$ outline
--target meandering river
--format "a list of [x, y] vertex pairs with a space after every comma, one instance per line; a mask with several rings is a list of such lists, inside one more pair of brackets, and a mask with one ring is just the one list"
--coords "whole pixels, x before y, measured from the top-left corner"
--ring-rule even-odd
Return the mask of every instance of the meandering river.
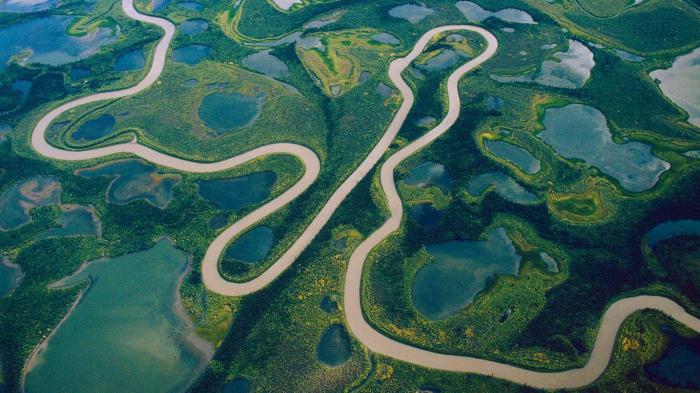
[[379, 161], [403, 125], [414, 102], [413, 92], [400, 75], [424, 49], [435, 35], [448, 31], [469, 31], [481, 35], [487, 42], [486, 50], [450, 74], [447, 85], [449, 108], [446, 116], [437, 126], [387, 159], [381, 169], [381, 185], [386, 195], [391, 216], [382, 226], [361, 243], [351, 256], [346, 276], [344, 302], [348, 326], [357, 339], [374, 352], [422, 366], [444, 370], [483, 374], [545, 389], [573, 388], [590, 384], [603, 373], [610, 359], [618, 329], [629, 315], [642, 309], [655, 309], [665, 313], [700, 333], [700, 321], [670, 299], [656, 296], [637, 296], [618, 300], [610, 305], [602, 318], [593, 352], [585, 367], [561, 372], [537, 372], [514, 366], [476, 358], [436, 353], [410, 346], [385, 336], [367, 323], [361, 309], [360, 288], [363, 266], [369, 252], [400, 226], [404, 208], [395, 187], [394, 172], [397, 165], [445, 133], [458, 119], [461, 105], [457, 86], [460, 78], [489, 59], [497, 52], [498, 42], [494, 35], [480, 27], [465, 25], [442, 26], [426, 32], [417, 42], [409, 54], [391, 62], [388, 75], [403, 96], [403, 102], [382, 138], [360, 165], [337, 189], [298, 239], [271, 267], [258, 277], [246, 283], [229, 283], [218, 272], [218, 260], [232, 239], [301, 195], [316, 179], [320, 171], [320, 160], [312, 150], [300, 145], [285, 143], [265, 145], [222, 161], [206, 163], [195, 162], [164, 154], [133, 141], [89, 150], [63, 150], [50, 145], [45, 138], [45, 133], [52, 121], [65, 112], [89, 103], [120, 98], [136, 94], [151, 86], [159, 77], [164, 67], [167, 52], [175, 32], [175, 26], [165, 19], [141, 14], [134, 9], [133, 0], [122, 0], [122, 7], [129, 18], [161, 27], [164, 33], [154, 52], [150, 70], [142, 81], [130, 88], [94, 94], [62, 104], [41, 118], [34, 129], [31, 139], [32, 146], [40, 155], [57, 160], [78, 161], [97, 159], [124, 153], [138, 156], [155, 164], [185, 172], [206, 173], [226, 170], [262, 156], [277, 154], [293, 155], [302, 161], [306, 169], [302, 178], [288, 190], [235, 223], [213, 240], [202, 262], [202, 279], [208, 289], [224, 295], [241, 296], [260, 290], [274, 280], [291, 265], [316, 236], [345, 198]]

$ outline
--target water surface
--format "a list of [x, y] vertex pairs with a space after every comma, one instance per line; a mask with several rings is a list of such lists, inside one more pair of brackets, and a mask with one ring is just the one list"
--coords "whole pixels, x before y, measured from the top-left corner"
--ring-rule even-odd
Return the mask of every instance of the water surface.
[[663, 93], [665, 95], [688, 113], [689, 117], [688, 122], [700, 128], [700, 47], [687, 54], [677, 57], [674, 61], [671, 68], [664, 70], [663, 69], [652, 71], [650, 74], [651, 78], [660, 81], [659, 86]]
[[573, 40], [569, 40], [569, 49], [565, 52], [557, 52], [553, 54], [556, 60], [547, 60], [542, 63], [539, 73], [519, 76], [498, 76], [492, 75], [491, 78], [500, 82], [506, 83], [517, 82], [526, 83], [533, 82], [541, 85], [560, 88], [575, 89], [582, 87], [590, 77], [592, 68], [595, 66], [594, 56], [590, 49], [580, 42]]
[[11, 25], [0, 31], [0, 71], [3, 71], [10, 59], [15, 58], [22, 64], [28, 64], [35, 63], [56, 66], [77, 61], [98, 53], [101, 47], [114, 43], [119, 35], [119, 29], [101, 27], [82, 37], [67, 35], [66, 30], [75, 18], [70, 16], [46, 16]]
[[115, 125], [116, 125], [116, 119], [111, 114], [103, 114], [96, 118], [87, 121], [80, 126], [71, 136], [71, 138], [77, 141], [93, 141], [106, 136], [112, 133]]
[[419, 270], [414, 279], [411, 294], [413, 303], [420, 312], [431, 320], [440, 320], [451, 316], [471, 304], [478, 293], [485, 289], [487, 283], [498, 275], [518, 275], [521, 258], [504, 228], [494, 228], [487, 232], [486, 240], [471, 241], [455, 240], [426, 246], [426, 250], [432, 258], [431, 262]]
[[229, 381], [224, 385], [222, 393], [250, 393], [252, 385], [249, 379], [242, 377], [238, 377], [230, 381]]
[[329, 327], [322, 335], [317, 346], [317, 357], [320, 362], [330, 367], [337, 367], [348, 361], [351, 355], [352, 349], [349, 336], [343, 325], [336, 324]]
[[154, 166], [138, 159], [126, 159], [105, 163], [95, 167], [78, 170], [77, 174], [89, 178], [105, 176], [114, 177], [107, 190], [107, 202], [117, 204], [125, 204], [142, 199], [159, 208], [165, 209], [173, 197], [174, 189], [180, 182], [182, 176], [175, 174], [158, 174]]
[[389, 10], [389, 14], [391, 17], [403, 19], [408, 21], [413, 24], [420, 22], [422, 20], [428, 16], [432, 15], [435, 11], [423, 5], [409, 4], [403, 4], [395, 7]]
[[244, 66], [250, 69], [274, 78], [283, 78], [289, 76], [289, 70], [287, 66], [283, 61], [271, 54], [271, 50], [267, 50], [255, 53], [254, 53], [243, 58], [242, 61]]
[[268, 254], [273, 245], [274, 239], [273, 230], [265, 226], [258, 226], [245, 233], [233, 242], [228, 248], [225, 255], [230, 258], [252, 264], [262, 261]]
[[57, 226], [48, 230], [40, 235], [37, 239], [42, 239], [60, 237], [89, 236], [97, 236], [100, 232], [100, 222], [95, 214], [94, 209], [78, 205], [60, 205], [61, 213], [56, 222]]
[[199, 192], [202, 197], [216, 204], [219, 208], [227, 210], [238, 210], [261, 202], [267, 199], [270, 195], [273, 186], [276, 180], [276, 173], [269, 171], [265, 171], [228, 179], [224, 179], [200, 181], [198, 183]]
[[113, 68], [117, 71], [133, 71], [140, 70], [144, 68], [146, 63], [146, 58], [143, 49], [137, 49], [122, 54], [118, 57]]
[[62, 3], [58, 0], [5, 0], [0, 3], [0, 13], [29, 13], [43, 11], [58, 7]]
[[17, 265], [10, 263], [8, 258], [0, 255], [0, 299], [2, 298], [14, 290], [19, 284], [22, 275], [21, 268]]
[[49, 176], [36, 176], [29, 179], [18, 182], [5, 189], [0, 196], [0, 230], [9, 230], [16, 229], [27, 224], [31, 221], [30, 211], [35, 208], [59, 204], [60, 202], [62, 190], [61, 185], [55, 177]]
[[647, 234], [646, 237], [649, 247], [653, 248], [660, 242], [678, 236], [685, 235], [700, 236], [700, 220], [688, 219], [683, 220], [669, 221], [660, 224], [651, 229]]
[[662, 329], [667, 335], [669, 340], [668, 345], [662, 354], [659, 360], [652, 364], [645, 367], [645, 374], [653, 381], [668, 386], [687, 389], [700, 389], [700, 338], [687, 338], [679, 335], [669, 327], [664, 326]]
[[418, 165], [409, 171], [409, 176], [402, 181], [407, 185], [423, 188], [426, 188], [430, 186], [438, 186], [444, 193], [450, 188], [451, 180], [445, 169], [444, 165], [433, 162], [425, 162]]
[[206, 20], [202, 19], [193, 19], [184, 21], [180, 24], [179, 29], [183, 34], [192, 36], [193, 35], [197, 35], [205, 32], [208, 28], [209, 24]]
[[217, 134], [221, 134], [242, 129], [251, 126], [259, 116], [266, 99], [266, 95], [262, 94], [256, 97], [249, 96], [237, 93], [223, 93], [217, 92], [205, 96], [200, 105], [198, 112], [199, 116], [206, 126]]
[[499, 19], [505, 22], [525, 24], [536, 24], [534, 20], [527, 12], [512, 8], [508, 8], [493, 12], [483, 8], [477, 4], [470, 1], [458, 1], [455, 6], [462, 12], [469, 22], [474, 23], [479, 23], [489, 18], [494, 18]]
[[432, 204], [426, 203], [422, 203], [409, 207], [409, 213], [411, 217], [422, 226], [428, 228], [432, 228], [438, 225], [441, 221], [444, 215], [444, 213], [437, 209], [432, 206]]
[[540, 171], [541, 168], [540, 163], [530, 152], [518, 146], [502, 141], [494, 141], [486, 140], [484, 143], [487, 150], [488, 150], [498, 157], [513, 163], [525, 172], [529, 174], [534, 174]]
[[534, 204], [540, 201], [538, 196], [528, 191], [514, 180], [513, 178], [501, 172], [489, 172], [477, 176], [470, 179], [467, 186], [467, 190], [469, 194], [475, 197], [479, 197], [490, 188], [492, 187], [497, 194], [508, 201], [519, 204]]
[[132, 254], [90, 262], [81, 270], [59, 282], [57, 286], [64, 287], [89, 282], [89, 287], [74, 309], [49, 339], [46, 347], [39, 351], [26, 377], [26, 392], [113, 392], [116, 386], [120, 392], [173, 392], [184, 391], [206, 364], [208, 354], [196, 349], [194, 343], [203, 344], [191, 332], [191, 324], [176, 309], [179, 281], [187, 267], [187, 255], [176, 249], [168, 240], [161, 240], [153, 248]]
[[212, 50], [209, 46], [197, 44], [193, 44], [175, 49], [172, 52], [172, 59], [177, 62], [184, 63], [189, 65], [193, 65], [197, 64], [203, 60], [211, 55]]
[[573, 104], [563, 107], [546, 109], [543, 121], [546, 130], [537, 135], [554, 149], [557, 153], [568, 159], [580, 159], [592, 166], [596, 167], [602, 172], [616, 179], [622, 188], [631, 192], [641, 192], [652, 188], [657, 182], [661, 174], [670, 168], [670, 164], [654, 156], [649, 145], [638, 142], [626, 142], [622, 144], [616, 144], [613, 140], [604, 115], [594, 107], [578, 104]]

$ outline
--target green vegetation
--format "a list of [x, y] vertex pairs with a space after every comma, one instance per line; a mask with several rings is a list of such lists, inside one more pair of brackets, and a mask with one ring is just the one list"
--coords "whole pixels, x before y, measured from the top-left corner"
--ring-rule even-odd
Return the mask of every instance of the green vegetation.
[[[403, 163], [395, 175], [406, 212], [400, 229], [372, 253], [363, 277], [363, 306], [370, 323], [389, 337], [431, 350], [483, 357], [535, 369], [556, 370], [582, 366], [588, 358], [603, 310], [616, 299], [636, 294], [660, 294], [674, 299], [696, 315], [700, 312], [698, 237], [678, 236], [648, 248], [642, 239], [651, 228], [665, 221], [700, 217], [700, 207], [691, 196], [700, 194], [700, 160], [681, 153], [700, 149], [697, 128], [685, 123], [686, 115], [662, 94], [648, 71], [668, 67], [675, 56], [698, 46], [697, 27], [700, 21], [697, 4], [681, 0], [648, 0], [638, 5], [626, 0], [474, 0], [488, 9], [517, 8], [531, 14], [538, 24], [512, 24], [491, 17], [482, 24], [500, 40], [498, 54], [459, 83], [462, 107], [458, 122], [445, 135]], [[67, 33], [85, 37], [99, 27], [120, 26], [120, 39], [84, 60], [59, 66], [9, 64], [0, 74], [0, 127], [11, 126], [7, 142], [0, 141], [0, 193], [29, 178], [50, 175], [62, 185], [62, 204], [92, 206], [103, 227], [100, 236], [41, 239], [48, 229], [60, 227], [61, 208], [49, 206], [31, 209], [31, 222], [10, 231], [0, 230], [0, 252], [22, 268], [24, 276], [18, 288], [0, 301], [0, 382], [16, 392], [25, 362], [34, 348], [58, 325], [84, 286], [50, 291], [46, 285], [74, 272], [84, 261], [147, 250], [165, 235], [189, 256], [190, 268], [180, 288], [181, 302], [201, 336], [219, 349], [191, 390], [215, 393], [234, 378], [247, 378], [255, 391], [384, 392], [437, 388], [442, 392], [530, 392], [529, 388], [486, 377], [429, 370], [369, 353], [346, 329], [343, 311], [343, 286], [347, 262], [355, 247], [384, 221], [386, 210], [376, 171], [362, 181], [291, 268], [264, 290], [242, 298], [222, 297], [203, 288], [199, 264], [210, 241], [225, 228], [289, 188], [304, 173], [300, 162], [289, 156], [269, 156], [219, 174], [193, 175], [156, 167], [151, 181], [179, 177], [168, 202], [155, 206], [142, 198], [115, 205], [107, 197], [113, 177], [82, 177], [78, 171], [128, 157], [78, 163], [49, 162], [35, 156], [28, 137], [37, 119], [59, 103], [96, 92], [132, 86], [144, 76], [161, 30], [126, 18], [117, 2], [98, 0], [89, 11], [81, 1], [64, 1], [60, 7], [37, 14], [0, 14], [0, 29], [43, 15], [77, 15]], [[315, 184], [297, 200], [257, 224], [271, 228], [275, 241], [268, 255], [256, 265], [223, 259], [220, 272], [232, 281], [246, 281], [261, 274], [291, 245], [342, 181], [357, 167], [386, 129], [400, 102], [398, 95], [381, 95], [380, 83], [392, 88], [387, 72], [388, 62], [407, 53], [421, 34], [438, 25], [466, 22], [452, 1], [424, 1], [435, 13], [417, 24], [388, 16], [388, 10], [406, 1], [308, 0], [283, 13], [270, 0], [245, 0], [241, 2], [202, 1], [200, 9], [172, 1], [155, 11], [151, 1], [137, 1], [136, 7], [178, 23], [195, 18], [210, 22], [207, 31], [193, 36], [177, 33], [171, 48], [206, 44], [211, 56], [192, 66], [169, 60], [157, 84], [135, 96], [78, 108], [54, 122], [49, 141], [59, 147], [86, 148], [137, 139], [142, 144], [189, 160], [217, 161], [269, 143], [288, 142], [306, 145], [321, 157], [322, 171]], [[445, 320], [430, 321], [412, 305], [411, 284], [419, 269], [432, 262], [426, 246], [453, 240], [478, 240], [492, 228], [503, 228], [521, 257], [517, 275], [495, 276], [468, 306]], [[651, 146], [654, 155], [672, 165], [653, 188], [641, 193], [626, 192], [615, 179], [577, 160], [562, 157], [539, 138], [546, 109], [571, 104], [591, 105], [606, 116], [614, 142], [637, 141]], [[423, 134], [443, 118], [446, 111], [445, 80], [448, 74], [484, 48], [483, 40], [463, 31], [464, 41], [446, 33], [434, 41], [404, 75], [417, 99], [402, 130], [385, 157]], [[659, 359], [668, 341], [665, 325], [688, 337], [691, 333], [657, 313], [643, 311], [624, 322], [610, 367], [598, 382], [579, 391], [664, 391], [670, 389], [649, 379], [645, 367]], [[523, 76], [568, 47], [569, 40], [578, 40], [592, 51], [596, 65], [582, 88], [567, 89], [520, 83], [498, 83], [490, 75]], [[272, 172], [276, 176], [268, 197], [239, 209], [227, 210], [199, 195], [198, 181], [228, 179], [256, 172]], [[260, 103], [260, 113], [229, 125], [209, 127], [200, 116], [200, 103], [213, 94], [238, 95]], [[488, 172], [503, 172], [544, 202], [519, 206], [491, 191], [476, 199], [467, 193], [468, 180]], [[541, 163], [541, 170], [530, 174], [486, 151], [485, 140], [499, 140], [523, 148]], [[451, 183], [421, 187], [405, 184], [411, 168], [428, 161], [443, 164]], [[245, 69], [242, 58], [264, 50], [281, 60], [290, 71], [274, 79]], [[82, 125], [103, 115], [114, 116], [114, 130], [92, 141], [73, 137]], [[113, 70], [118, 55], [141, 48], [148, 56], [145, 70], [125, 73]], [[428, 228], [410, 217], [409, 208], [426, 203], [442, 213], [436, 225]], [[331, 358], [319, 359], [319, 343], [330, 328], [336, 333], [328, 340], [341, 344]], [[647, 57], [638, 63], [619, 59], [616, 48]], [[33, 84], [26, 97], [11, 85], [19, 79]], [[557, 262], [558, 272], [549, 271], [543, 251]], [[386, 42], [372, 38], [383, 32], [397, 39]], [[307, 27], [311, 21], [324, 21], [320, 27]], [[337, 307], [321, 307], [329, 298]]]

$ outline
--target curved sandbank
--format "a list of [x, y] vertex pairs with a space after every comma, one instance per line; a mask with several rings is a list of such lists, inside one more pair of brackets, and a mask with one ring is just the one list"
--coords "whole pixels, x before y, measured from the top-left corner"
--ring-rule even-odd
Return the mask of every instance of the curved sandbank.
[[414, 49], [406, 58], [395, 61], [390, 69], [390, 77], [403, 96], [405, 105], [411, 106], [414, 98], [411, 90], [402, 78], [401, 73], [416, 56], [421, 52], [432, 37], [441, 32], [449, 30], [468, 30], [482, 35], [488, 43], [487, 49], [477, 57], [460, 67], [450, 75], [447, 85], [449, 107], [447, 115], [435, 128], [389, 157], [381, 168], [380, 179], [391, 215], [388, 220], [357, 247], [350, 258], [344, 286], [344, 308], [348, 326], [357, 339], [371, 351], [406, 362], [429, 368], [486, 375], [542, 389], [563, 389], [581, 387], [594, 382], [606, 369], [615, 345], [618, 330], [626, 318], [637, 311], [647, 309], [659, 310], [700, 333], [700, 320], [688, 313], [679, 305], [668, 298], [656, 296], [637, 296], [619, 300], [610, 305], [602, 319], [591, 356], [585, 367], [559, 372], [538, 372], [510, 365], [472, 357], [437, 353], [399, 342], [382, 334], [369, 325], [362, 312], [361, 290], [363, 267], [369, 253], [380, 243], [400, 227], [403, 214], [403, 205], [396, 189], [394, 178], [395, 168], [403, 161], [445, 133], [457, 120], [461, 106], [458, 89], [459, 78], [493, 56], [499, 46], [496, 38], [489, 32], [481, 28], [472, 26], [444, 26], [427, 32], [417, 43]]
[[284, 206], [305, 191], [316, 179], [320, 170], [320, 161], [314, 152], [303, 146], [286, 143], [266, 145], [223, 161], [208, 163], [193, 162], [169, 156], [134, 142], [81, 151], [63, 150], [51, 146], [45, 139], [45, 132], [50, 123], [64, 112], [88, 103], [129, 96], [144, 90], [156, 81], [163, 70], [167, 51], [175, 31], [175, 26], [167, 20], [138, 13], [133, 6], [133, 0], [122, 0], [122, 7], [127, 15], [136, 20], [160, 26], [166, 32], [156, 47], [151, 68], [144, 79], [136, 85], [126, 89], [96, 94], [65, 103], [44, 116], [32, 131], [31, 144], [38, 153], [52, 159], [71, 161], [89, 160], [124, 153], [136, 155], [155, 164], [182, 171], [198, 173], [215, 172], [229, 169], [253, 159], [270, 154], [291, 154], [301, 159], [306, 167], [305, 175], [296, 184], [279, 196], [248, 215], [221, 233], [211, 244], [202, 263], [202, 278], [208, 289], [224, 295], [243, 295], [262, 289], [290, 266], [321, 229], [348, 194], [381, 158], [405, 121], [414, 100], [413, 92], [401, 77], [401, 73], [416, 58], [435, 35], [449, 30], [468, 30], [482, 35], [489, 42], [486, 51], [455, 71], [448, 80], [449, 111], [447, 115], [439, 125], [389, 158], [381, 168], [381, 184], [386, 194], [391, 215], [384, 225], [363, 241], [351, 256], [346, 277], [344, 305], [348, 324], [353, 334], [372, 351], [404, 361], [427, 367], [452, 371], [478, 373], [546, 389], [579, 387], [593, 382], [606, 368], [612, 352], [619, 327], [630, 314], [643, 309], [660, 310], [700, 333], [700, 320], [687, 313], [681, 306], [667, 298], [652, 296], [639, 296], [620, 300], [612, 304], [604, 314], [591, 358], [584, 368], [552, 373], [532, 371], [505, 364], [475, 358], [435, 353], [395, 341], [374, 330], [366, 321], [362, 313], [360, 296], [362, 268], [369, 252], [400, 226], [404, 208], [395, 188], [393, 173], [399, 163], [443, 134], [458, 118], [460, 106], [457, 84], [461, 76], [490, 58], [497, 50], [498, 42], [491, 33], [479, 27], [460, 25], [439, 27], [424, 34], [407, 56], [393, 61], [389, 69], [390, 76], [404, 98], [400, 108], [383, 137], [357, 169], [337, 189], [308, 227], [287, 252], [258, 278], [246, 283], [232, 283], [223, 279], [218, 272], [218, 262], [221, 254], [231, 239], [255, 223]]

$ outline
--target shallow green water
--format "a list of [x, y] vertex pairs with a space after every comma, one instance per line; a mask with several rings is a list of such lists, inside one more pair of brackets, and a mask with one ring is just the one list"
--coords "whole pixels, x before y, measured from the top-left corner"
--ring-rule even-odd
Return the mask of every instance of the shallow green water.
[[539, 197], [528, 191], [514, 180], [513, 178], [501, 172], [489, 172], [477, 176], [470, 179], [467, 188], [468, 193], [475, 197], [480, 197], [489, 187], [494, 187], [494, 191], [503, 198], [511, 202], [521, 204], [533, 204], [539, 202]]
[[65, 205], [61, 207], [61, 214], [56, 221], [59, 226], [50, 229], [38, 236], [38, 239], [42, 239], [58, 237], [87, 236], [94, 236], [98, 234], [100, 229], [100, 225], [99, 221], [95, 215], [93, 210], [83, 206], [73, 205]]
[[348, 361], [352, 352], [351, 342], [348, 334], [343, 325], [336, 324], [329, 327], [322, 335], [317, 346], [317, 357], [320, 362], [330, 367], [337, 367]]
[[579, 159], [616, 179], [624, 190], [635, 192], [640, 192], [652, 188], [657, 182], [661, 174], [670, 168], [670, 164], [661, 160], [652, 154], [651, 146], [638, 142], [627, 142], [620, 144], [614, 142], [604, 115], [594, 107], [578, 104], [573, 104], [558, 108], [550, 108], [545, 111], [543, 122], [545, 130], [537, 135], [563, 157], [569, 159]]
[[47, 176], [38, 176], [18, 182], [6, 189], [0, 195], [0, 229], [5, 230], [9, 230], [18, 228], [29, 223], [31, 219], [30, 211], [37, 207], [41, 207], [58, 204], [60, 201], [62, 190], [60, 184], [55, 177]]
[[181, 179], [180, 175], [156, 173], [155, 167], [141, 160], [135, 159], [124, 159], [76, 171], [79, 175], [90, 178], [104, 176], [115, 177], [107, 189], [107, 201], [116, 204], [126, 204], [136, 200], [143, 199], [157, 207], [164, 209], [173, 198], [174, 188], [179, 184]]
[[226, 252], [226, 257], [241, 261], [247, 263], [255, 263], [259, 262], [266, 257], [273, 245], [274, 237], [272, 229], [264, 226], [259, 226], [252, 229], [241, 236], [230, 245]]
[[273, 186], [276, 180], [276, 173], [269, 171], [265, 171], [229, 179], [207, 180], [198, 182], [199, 193], [205, 199], [215, 203], [219, 208], [227, 210], [238, 210], [251, 205], [259, 203], [267, 199], [270, 195]]
[[174, 248], [169, 241], [161, 240], [151, 249], [119, 257], [90, 262], [83, 270], [63, 280], [58, 284], [68, 286], [91, 280], [90, 286], [79, 303], [50, 339], [46, 348], [37, 355], [36, 363], [26, 376], [26, 389], [27, 393], [42, 392], [115, 392], [168, 392], [183, 391], [205, 364], [204, 356], [184, 343], [189, 330], [184, 322], [174, 311], [178, 282], [187, 265], [187, 255]]
[[103, 114], [96, 118], [87, 121], [80, 126], [71, 136], [72, 139], [79, 141], [93, 141], [111, 134], [116, 123], [116, 119], [110, 114]]
[[419, 270], [414, 279], [412, 286], [411, 297], [414, 305], [423, 315], [432, 320], [441, 320], [453, 315], [473, 302], [476, 295], [483, 290], [489, 281], [498, 275], [518, 275], [521, 258], [504, 228], [496, 228], [489, 231], [485, 240], [475, 241], [467, 241], [455, 240], [426, 246], [426, 250], [434, 260]]
[[252, 97], [236, 93], [217, 93], [206, 95], [200, 104], [198, 112], [201, 119], [207, 127], [219, 134], [237, 130], [250, 126], [259, 116], [266, 98], [264, 94], [257, 97]]
[[531, 153], [524, 149], [506, 142], [498, 141], [487, 141], [485, 143], [485, 148], [498, 157], [511, 162], [528, 174], [534, 174], [540, 171], [540, 162]]

